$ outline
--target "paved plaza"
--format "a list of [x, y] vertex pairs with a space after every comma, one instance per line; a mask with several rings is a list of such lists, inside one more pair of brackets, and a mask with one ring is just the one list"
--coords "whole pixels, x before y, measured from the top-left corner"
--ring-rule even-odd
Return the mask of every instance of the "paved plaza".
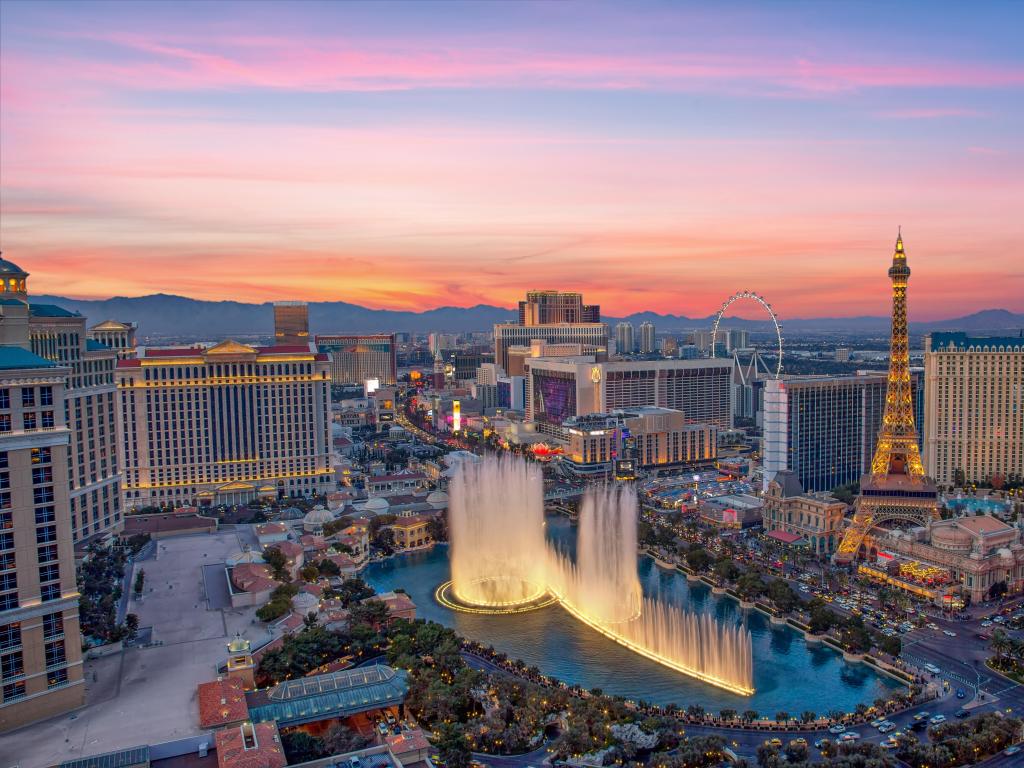
[[[4, 735], [0, 742], [0, 767], [17, 764], [22, 768], [41, 768], [74, 758], [142, 744], [155, 744], [199, 733], [196, 685], [215, 678], [218, 665], [226, 659], [226, 640], [238, 630], [258, 647], [269, 637], [255, 617], [255, 610], [223, 608], [226, 591], [217, 578], [217, 569], [206, 567], [220, 564], [241, 545], [234, 531], [163, 539], [157, 543], [156, 557], [134, 564], [146, 570], [146, 589], [142, 601], [131, 599], [128, 611], [139, 615], [140, 627], [153, 627], [153, 645], [86, 662], [87, 706], [81, 710]], [[210, 588], [213, 607], [207, 602], [206, 583]]]

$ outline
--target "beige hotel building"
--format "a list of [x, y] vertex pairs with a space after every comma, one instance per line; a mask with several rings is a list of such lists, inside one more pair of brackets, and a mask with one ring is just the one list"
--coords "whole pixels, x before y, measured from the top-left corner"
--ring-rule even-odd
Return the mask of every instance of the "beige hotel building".
[[973, 337], [963, 333], [943, 332], [925, 336], [925, 377], [924, 460], [927, 473], [941, 486], [990, 482], [995, 475], [1007, 480], [1024, 478], [1024, 337]]
[[83, 706], [85, 697], [78, 616], [78, 603], [68, 487], [68, 448], [72, 434], [65, 422], [65, 385], [73, 370], [31, 352], [26, 273], [10, 262], [0, 259], [0, 733]]
[[306, 496], [331, 490], [333, 478], [330, 462], [330, 356], [310, 350], [309, 345], [253, 347], [228, 340], [209, 348], [139, 348], [137, 358], [120, 361], [115, 373], [120, 402], [118, 413], [125, 507], [238, 504], [262, 497]]

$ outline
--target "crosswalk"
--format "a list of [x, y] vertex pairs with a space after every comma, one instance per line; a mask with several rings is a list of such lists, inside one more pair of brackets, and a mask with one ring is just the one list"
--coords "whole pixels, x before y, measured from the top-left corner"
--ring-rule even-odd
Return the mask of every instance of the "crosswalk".
[[[991, 676], [981, 675], [972, 675], [970, 679], [964, 675], [957, 672], [943, 669], [939, 674], [939, 677], [955, 681], [975, 689], [979, 688], [991, 680]], [[905, 660], [923, 670], [926, 664], [935, 662], [919, 657], [913, 654], [909, 654], [904, 651], [900, 656]]]

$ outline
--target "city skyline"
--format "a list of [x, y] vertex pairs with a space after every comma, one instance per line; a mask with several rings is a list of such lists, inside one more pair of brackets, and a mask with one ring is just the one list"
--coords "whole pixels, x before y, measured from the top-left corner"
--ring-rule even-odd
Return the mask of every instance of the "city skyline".
[[927, 321], [993, 308], [1024, 311], [1024, 275], [1014, 265], [1024, 234], [1014, 212], [1021, 197], [1024, 61], [1012, 31], [1021, 10], [1008, 4], [980, 8], [828, 4], [736, 5], [728, 16], [689, 6], [650, 4], [644, 14], [601, 4], [311, 5], [301, 19], [274, 5], [209, 4], [202, 20], [172, 5], [8, 3], [3, 4], [0, 248], [32, 275], [34, 293], [89, 298], [170, 293], [202, 299], [345, 301], [373, 308], [412, 310], [482, 304], [512, 306], [530, 287], [580, 290], [612, 318], [646, 310], [694, 316], [712, 314], [731, 291], [744, 287], [763, 293], [784, 317], [885, 315], [883, 265], [900, 224], [916, 268], [912, 316]]

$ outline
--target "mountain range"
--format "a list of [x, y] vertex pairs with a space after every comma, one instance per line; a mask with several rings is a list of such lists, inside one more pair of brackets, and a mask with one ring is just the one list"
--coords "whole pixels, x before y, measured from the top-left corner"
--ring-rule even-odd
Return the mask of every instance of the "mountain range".
[[[51, 303], [85, 315], [90, 325], [109, 319], [138, 322], [140, 336], [173, 337], [210, 340], [233, 336], [271, 335], [273, 331], [273, 313], [271, 303], [256, 304], [231, 301], [207, 301], [166, 294], [155, 294], [139, 297], [115, 297], [103, 300], [84, 300], [42, 295], [32, 297], [33, 303]], [[516, 310], [483, 304], [467, 308], [445, 307], [418, 312], [372, 309], [341, 301], [309, 303], [311, 332], [418, 332], [437, 331], [454, 332], [487, 331], [496, 323], [514, 321]], [[978, 333], [1019, 335], [1024, 327], [1024, 313], [1014, 313], [1004, 309], [991, 309], [945, 320], [909, 323], [912, 334], [940, 330], [958, 330]], [[845, 333], [857, 335], [888, 334], [890, 319], [886, 316], [783, 319], [784, 331], [797, 331], [801, 333]], [[653, 322], [659, 332], [710, 328], [714, 316], [695, 318], [644, 312], [622, 318], [603, 317], [611, 325], [625, 319], [637, 325], [645, 321]], [[723, 325], [755, 331], [771, 331], [771, 321], [726, 317]]]

